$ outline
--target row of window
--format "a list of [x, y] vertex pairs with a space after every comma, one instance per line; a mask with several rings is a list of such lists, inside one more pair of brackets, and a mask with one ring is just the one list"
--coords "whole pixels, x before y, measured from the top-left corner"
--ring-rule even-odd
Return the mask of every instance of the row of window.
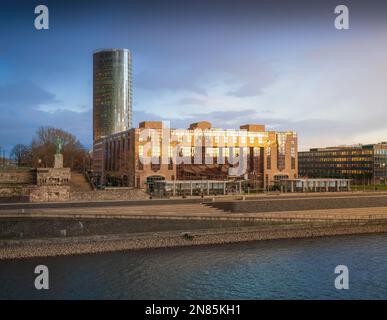
[[359, 155], [357, 156], [364, 155], [372, 155], [374, 151], [370, 150], [358, 150], [356, 151], [335, 151], [315, 152], [299, 152], [299, 157], [325, 157], [342, 156]]
[[337, 158], [330, 157], [322, 158], [324, 157], [314, 158], [307, 158], [307, 159], [300, 157], [300, 161], [308, 163], [308, 162], [312, 162], [316, 163], [321, 162], [371, 162], [372, 158], [368, 157], [357, 157], [341, 158], [337, 157]]
[[[241, 150], [246, 155], [250, 153], [250, 148], [245, 147], [243, 148], [231, 148], [233, 147], [226, 148], [206, 147], [204, 151], [206, 156], [219, 157], [223, 156], [224, 157], [236, 156], [237, 157], [241, 154]], [[174, 156], [174, 152], [181, 156], [188, 157], [194, 156], [201, 153], [201, 148], [193, 147], [180, 147], [175, 149], [174, 147], [169, 145], [168, 148], [168, 156], [170, 157]], [[138, 145], [139, 156], [156, 157], [161, 156], [161, 148], [159, 144], [155, 144], [150, 147], [147, 151], [146, 156], [144, 153], [144, 145]], [[257, 155], [259, 154], [259, 148], [254, 148], [254, 154]]]
[[302, 176], [304, 175], [309, 176], [313, 176], [317, 175], [326, 176], [332, 174], [347, 174], [362, 175], [373, 172], [371, 171], [373, 170], [313, 170], [311, 171], [299, 169], [299, 175]]

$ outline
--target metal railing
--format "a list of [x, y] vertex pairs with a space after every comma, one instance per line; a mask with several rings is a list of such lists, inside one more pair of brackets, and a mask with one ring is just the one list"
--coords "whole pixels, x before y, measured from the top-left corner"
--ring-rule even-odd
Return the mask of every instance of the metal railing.
[[84, 173], [84, 175], [90, 186], [91, 186], [92, 190], [96, 190], [97, 188], [96, 184], [95, 183], [87, 170], [85, 170]]

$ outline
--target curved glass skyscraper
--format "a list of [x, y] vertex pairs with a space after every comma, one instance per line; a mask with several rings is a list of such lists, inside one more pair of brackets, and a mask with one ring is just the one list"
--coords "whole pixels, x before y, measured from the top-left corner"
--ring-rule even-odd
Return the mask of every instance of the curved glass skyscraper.
[[132, 127], [132, 84], [131, 61], [131, 55], [129, 49], [105, 49], [94, 52], [93, 59], [93, 137], [94, 141], [102, 137], [127, 130]]

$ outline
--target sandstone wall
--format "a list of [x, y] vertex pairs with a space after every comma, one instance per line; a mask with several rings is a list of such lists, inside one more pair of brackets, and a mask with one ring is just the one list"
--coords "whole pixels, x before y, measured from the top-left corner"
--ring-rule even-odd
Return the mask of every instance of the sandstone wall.
[[58, 202], [69, 201], [70, 197], [70, 187], [68, 186], [37, 186], [33, 188], [31, 188], [29, 195], [29, 201], [32, 202]]
[[17, 170], [6, 170], [2, 171], [1, 169], [0, 174], [0, 185], [3, 184], [33, 184], [35, 183], [34, 172], [33, 170], [25, 170], [21, 171]]
[[[11, 187], [0, 187], [0, 199], [2, 198], [11, 197], [22, 196], [24, 191], [24, 190], [22, 187], [18, 186], [15, 186]], [[0, 201], [1, 203], [1, 199]]]
[[68, 185], [71, 178], [71, 172], [69, 168], [38, 168], [37, 171], [36, 183], [40, 186], [57, 186]]
[[0, 185], [0, 203], [24, 202], [29, 202], [28, 192], [29, 194], [28, 188], [20, 185], [15, 185], [13, 186], [9, 186], [5, 187], [5, 186], [1, 187]]
[[70, 201], [93, 201], [116, 200], [142, 200], [150, 198], [144, 191], [137, 189], [118, 189], [116, 190], [98, 190], [94, 191], [76, 192], [70, 192]]
[[70, 186], [18, 186], [14, 186], [0, 187], [0, 203], [11, 202], [49, 202], [82, 201], [97, 201], [120, 200], [142, 200], [149, 199], [149, 197], [144, 191], [137, 189], [98, 190], [94, 191], [76, 191], [70, 192]]

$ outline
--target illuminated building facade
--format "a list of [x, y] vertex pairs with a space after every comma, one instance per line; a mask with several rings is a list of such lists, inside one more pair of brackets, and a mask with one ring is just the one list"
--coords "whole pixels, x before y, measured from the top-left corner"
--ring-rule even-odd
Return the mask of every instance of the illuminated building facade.
[[93, 142], [102, 137], [107, 136], [130, 129], [132, 125], [132, 85], [131, 62], [131, 55], [128, 49], [108, 49], [96, 51], [93, 56]]
[[99, 185], [128, 186], [147, 189], [155, 180], [175, 181], [180, 180], [210, 181], [241, 180], [248, 181], [250, 188], [264, 188], [286, 178], [293, 179], [297, 177], [297, 134], [291, 131], [285, 132], [265, 131], [265, 125], [243, 125], [238, 129], [228, 130], [213, 128], [209, 122], [204, 121], [192, 124], [188, 129], [173, 129], [163, 126], [163, 122], [142, 122], [138, 127], [105, 137], [94, 142], [93, 172], [99, 177]]
[[298, 156], [299, 160], [299, 173], [300, 177], [317, 178], [340, 178], [353, 179], [354, 184], [386, 184], [387, 180], [387, 143], [383, 142], [384, 143], [365, 145], [321, 148], [303, 152], [299, 152]]

